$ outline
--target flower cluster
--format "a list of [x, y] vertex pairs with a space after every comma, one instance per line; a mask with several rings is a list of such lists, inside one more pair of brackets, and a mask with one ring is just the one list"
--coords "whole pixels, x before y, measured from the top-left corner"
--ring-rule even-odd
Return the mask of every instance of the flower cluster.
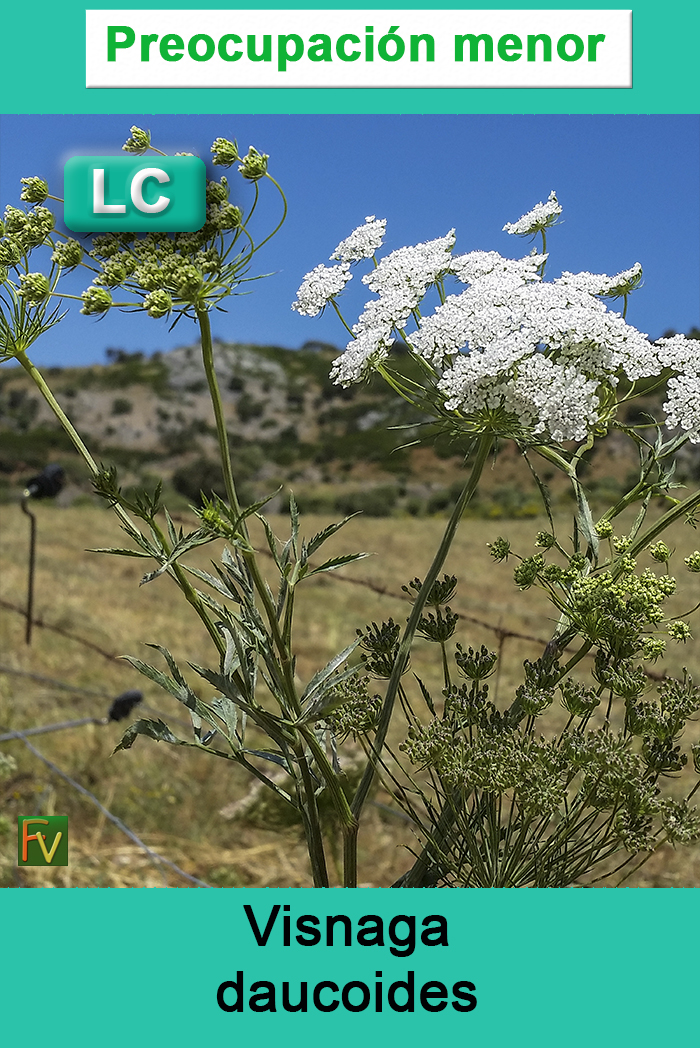
[[[20, 298], [44, 317], [51, 297], [76, 298], [61, 291], [58, 286], [62, 272], [82, 266], [94, 274], [91, 285], [79, 296], [82, 314], [100, 316], [117, 306], [141, 309], [153, 318], [210, 310], [244, 281], [255, 247], [247, 231], [243, 249], [234, 247], [244, 231], [245, 220], [241, 209], [229, 201], [230, 187], [226, 177], [206, 182], [206, 217], [203, 226], [194, 232], [169, 234], [110, 233], [94, 236], [89, 247], [54, 231], [54, 213], [42, 204], [50, 196], [47, 181], [37, 176], [22, 179], [21, 200], [33, 205], [30, 210], [7, 206], [0, 227], [0, 275], [3, 284], [10, 279], [10, 297]], [[268, 156], [251, 147], [245, 157], [240, 157], [236, 143], [219, 137], [212, 146], [213, 163], [228, 167], [240, 159], [239, 173], [248, 181], [256, 182], [267, 174]], [[148, 131], [134, 125], [122, 150], [139, 156], [151, 150], [159, 154]], [[46, 245], [51, 250], [49, 275], [31, 270], [29, 257], [33, 249]], [[19, 277], [9, 277], [12, 269], [20, 269]], [[117, 288], [127, 295], [116, 295]], [[55, 323], [57, 313], [50, 316]]]
[[136, 126], [132, 126], [130, 130], [130, 136], [122, 147], [122, 150], [131, 154], [142, 155], [146, 153], [151, 147], [151, 136], [150, 131], [142, 129]]
[[327, 304], [344, 289], [347, 282], [352, 279], [349, 269], [349, 263], [345, 262], [340, 265], [328, 267], [321, 264], [305, 275], [304, 279], [297, 292], [297, 298], [291, 307], [302, 315], [313, 317], [321, 313]]
[[[692, 442], [700, 442], [700, 358], [684, 336], [661, 339], [654, 343], [601, 300], [625, 298], [641, 284], [642, 271], [640, 263], [616, 275], [566, 272], [552, 281], [543, 280], [547, 254], [533, 254], [521, 259], [506, 259], [493, 250], [454, 255], [454, 230], [441, 238], [389, 253], [362, 280], [377, 297], [369, 301], [351, 329], [354, 337], [332, 368], [332, 380], [344, 387], [360, 381], [385, 361], [398, 335], [432, 372], [443, 409], [472, 430], [497, 425], [535, 443], [585, 440], [590, 430], [609, 421], [612, 395], [622, 377], [632, 382], [671, 371], [665, 410], [668, 426], [682, 430]], [[346, 286], [349, 263], [375, 255], [386, 226], [372, 216], [339, 245], [331, 258], [340, 260], [339, 267], [318, 267], [306, 276], [293, 308], [307, 315], [317, 315]], [[505, 230], [520, 235], [542, 232], [554, 223], [562, 210], [554, 194]], [[441, 303], [425, 317], [419, 311], [427, 291], [437, 286]], [[453, 294], [446, 294], [445, 279], [467, 286]]]
[[91, 286], [83, 294], [84, 312], [94, 312], [91, 306], [96, 288], [121, 288], [141, 298], [143, 308], [150, 316], [158, 318], [167, 315], [174, 309], [200, 308], [225, 296], [237, 280], [236, 267], [228, 262], [231, 245], [227, 238], [235, 239], [242, 223], [241, 210], [229, 202], [229, 184], [225, 177], [218, 181], [208, 181], [206, 188], [206, 221], [199, 231], [178, 234], [152, 233], [140, 237], [135, 234], [106, 234], [94, 237], [90, 258], [101, 267]]
[[[5, 209], [0, 231], [4, 235], [0, 242], [0, 266], [15, 267], [35, 248], [47, 242], [55, 226], [54, 214], [41, 204], [37, 203], [27, 212], [9, 205]], [[30, 179], [25, 181], [33, 183], [40, 180]], [[30, 196], [34, 198], [36, 194], [31, 192]], [[25, 195], [23, 199], [30, 199]]]
[[511, 234], [523, 236], [533, 235], [553, 225], [562, 211], [562, 207], [558, 202], [555, 191], [551, 191], [550, 195], [545, 203], [540, 202], [531, 210], [522, 216], [516, 223], [505, 223], [503, 230]]
[[338, 683], [329, 691], [328, 700], [334, 707], [332, 712], [325, 718], [335, 734], [341, 739], [350, 735], [356, 738], [369, 732], [375, 727], [381, 708], [381, 698], [377, 695], [369, 696], [367, 678], [363, 677], [354, 677]]
[[351, 262], [373, 257], [375, 253], [382, 245], [386, 229], [386, 220], [377, 220], [374, 215], [366, 217], [364, 225], [359, 227], [348, 237], [339, 244], [331, 256], [331, 260], [338, 260], [342, 262]]
[[357, 630], [360, 644], [364, 651], [362, 660], [368, 673], [380, 679], [384, 678], [388, 679], [391, 675], [398, 650], [401, 627], [390, 618], [387, 622], [383, 622], [379, 625], [375, 622], [367, 626], [365, 631]]

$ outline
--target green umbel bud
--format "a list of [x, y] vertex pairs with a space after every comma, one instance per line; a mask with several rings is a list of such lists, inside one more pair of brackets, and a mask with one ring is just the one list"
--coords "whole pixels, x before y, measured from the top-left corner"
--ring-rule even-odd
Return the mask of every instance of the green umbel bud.
[[96, 278], [96, 282], [111, 287], [118, 287], [127, 277], [127, 271], [117, 255], [103, 263], [103, 271], [100, 277]]
[[684, 642], [691, 638], [692, 634], [689, 624], [681, 620], [677, 620], [669, 623], [667, 629], [669, 636], [678, 641]]
[[199, 269], [205, 274], [210, 274], [218, 272], [221, 267], [222, 261], [221, 257], [215, 248], [210, 248], [203, 251], [199, 251], [195, 257], [195, 262]]
[[137, 267], [134, 273], [134, 277], [144, 290], [151, 291], [162, 288], [167, 278], [162, 268], [154, 262], [147, 262], [142, 265]]
[[214, 219], [220, 230], [225, 231], [232, 230], [240, 227], [242, 223], [242, 211], [236, 206], [228, 203], [220, 207]]
[[13, 239], [7, 239], [0, 241], [0, 265], [13, 267], [22, 259], [22, 251], [18, 244]]
[[612, 523], [603, 517], [595, 526], [595, 531], [599, 538], [609, 538], [613, 532], [613, 528]]
[[175, 279], [177, 282], [177, 291], [179, 296], [184, 299], [193, 298], [201, 288], [203, 281], [203, 274], [195, 265], [183, 265], [178, 269]]
[[105, 313], [110, 309], [113, 303], [112, 296], [110, 292], [103, 288], [91, 286], [82, 293], [81, 297], [83, 302], [83, 306], [80, 312], [86, 315], [93, 315]]
[[669, 559], [671, 555], [671, 551], [663, 541], [659, 541], [650, 547], [649, 552], [653, 559], [661, 563], [666, 563]]
[[154, 318], [160, 318], [168, 314], [172, 308], [172, 298], [164, 289], [157, 289], [146, 296], [143, 303], [148, 315]]
[[416, 631], [427, 640], [435, 642], [444, 643], [453, 636], [459, 617], [448, 606], [443, 610], [438, 608], [436, 614], [430, 613], [420, 618]]
[[92, 241], [93, 250], [90, 252], [93, 257], [110, 257], [120, 251], [121, 244], [119, 238], [113, 233], [102, 234], [95, 236]]
[[52, 211], [38, 204], [26, 217], [26, 222], [21, 234], [21, 239], [24, 246], [29, 248], [41, 246], [55, 226], [55, 218]]
[[560, 684], [562, 695], [562, 705], [573, 716], [580, 717], [589, 716], [600, 703], [600, 699], [591, 688], [587, 688], [583, 683], [574, 681], [566, 677]]
[[379, 626], [374, 622], [366, 627], [365, 632], [357, 630], [361, 646], [367, 654], [361, 656], [366, 668], [375, 677], [387, 679], [391, 676], [399, 645], [400, 626], [390, 618], [387, 622], [382, 622]]
[[493, 673], [498, 657], [497, 653], [488, 650], [483, 644], [480, 649], [475, 649], [470, 646], [465, 653], [460, 644], [457, 644], [454, 659], [461, 671], [471, 680], [481, 681], [487, 678]]
[[213, 164], [221, 166], [229, 167], [239, 159], [239, 155], [236, 141], [231, 141], [224, 138], [216, 138], [211, 147], [211, 152], [213, 155]]
[[239, 167], [240, 174], [246, 179], [252, 181], [256, 181], [265, 175], [267, 171], [267, 164], [269, 157], [267, 154], [261, 154], [251, 145], [247, 155], [242, 158], [242, 163]]
[[[433, 584], [426, 601], [427, 605], [437, 608], [447, 604], [451, 600], [455, 593], [457, 584], [457, 577], [444, 574], [442, 580], [437, 579]], [[402, 586], [402, 590], [407, 593], [413, 602], [414, 598], [422, 589], [422, 581], [418, 578], [414, 578], [409, 584], [409, 586]]]
[[47, 299], [50, 293], [50, 286], [48, 278], [44, 274], [38, 273], [29, 273], [20, 276], [20, 286], [19, 293], [29, 305], [38, 305]]
[[544, 566], [542, 555], [539, 554], [535, 556], [526, 558], [514, 569], [514, 580], [521, 590], [528, 589], [535, 581]]
[[48, 185], [46, 181], [38, 177], [34, 176], [29, 178], [22, 178], [21, 183], [25, 188], [21, 191], [20, 199], [32, 203], [43, 203], [46, 199], [48, 195]]
[[27, 220], [27, 214], [21, 210], [8, 205], [5, 211], [4, 216], [5, 233], [10, 234], [23, 233]]
[[122, 147], [123, 151], [134, 154], [143, 154], [150, 148], [151, 142], [151, 136], [150, 131], [142, 129], [136, 126], [131, 126], [131, 137], [129, 137]]
[[509, 541], [504, 538], [499, 537], [492, 543], [487, 544], [490, 550], [490, 555], [497, 561], [503, 561], [507, 559], [511, 551], [511, 546]]
[[222, 204], [228, 201], [229, 195], [228, 181], [224, 175], [219, 182], [215, 181], [208, 181], [206, 185], [206, 201], [207, 205], [214, 204]]
[[651, 637], [645, 637], [642, 642], [642, 657], [653, 662], [663, 655], [667, 643], [661, 638]]
[[56, 245], [51, 257], [52, 261], [62, 268], [69, 269], [75, 268], [81, 262], [83, 254], [83, 249], [80, 243], [74, 239], [69, 239], [64, 243], [60, 243]]
[[700, 572], [700, 551], [694, 551], [691, 555], [684, 559], [684, 563], [689, 571], [696, 573]]

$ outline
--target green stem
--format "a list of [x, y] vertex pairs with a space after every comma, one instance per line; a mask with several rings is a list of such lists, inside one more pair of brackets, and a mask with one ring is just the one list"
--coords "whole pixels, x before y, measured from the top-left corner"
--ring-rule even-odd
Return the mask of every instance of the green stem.
[[328, 790], [334, 810], [340, 821], [343, 838], [343, 886], [349, 888], [357, 888], [357, 849], [356, 845], [359, 823], [352, 811], [338, 776], [332, 767], [321, 745], [312, 730], [302, 727], [301, 732], [311, 751]]
[[302, 813], [309, 857], [311, 865], [314, 887], [328, 887], [329, 883], [319, 814], [316, 800], [314, 784], [302, 743], [295, 750], [296, 756], [302, 779], [303, 787], [303, 795], [301, 799], [300, 809]]
[[[87, 466], [94, 479], [99, 475], [100, 469], [68, 417], [63, 410], [39, 370], [28, 357], [25, 351], [17, 351], [16, 358], [37, 387], [69, 437], [76, 450]], [[137, 529], [124, 509], [118, 505], [114, 505], [115, 512], [130, 534], [137, 534]]]
[[[236, 517], [240, 517], [241, 509], [236, 490], [222, 400], [214, 366], [212, 337], [208, 313], [206, 310], [197, 310], [197, 318], [200, 326], [203, 361], [215, 418], [217, 435], [228, 502]], [[291, 709], [295, 713], [299, 712], [294, 685], [291, 657], [280, 632], [276, 611], [258, 566], [254, 551], [244, 551], [244, 556], [256, 589], [262, 601], [275, 643], [280, 656], [284, 672], [288, 699]], [[245, 521], [240, 521], [239, 528], [244, 538], [249, 538]]]
[[[212, 337], [208, 313], [205, 309], [197, 309], [197, 319], [200, 327], [203, 362], [215, 417], [217, 436], [222, 462], [222, 467], [228, 502], [236, 517], [240, 516], [241, 510], [236, 491], [231, 459], [230, 450], [222, 401], [214, 366]], [[247, 530], [242, 522], [241, 527], [247, 538]]]
[[326, 755], [322, 746], [314, 734], [313, 730], [304, 726], [300, 729], [303, 737], [312, 753], [331, 796], [336, 811], [343, 824], [350, 826], [354, 820], [350, 806], [340, 784], [338, 775], [334, 771]]
[[374, 742], [368, 763], [352, 802], [351, 811], [358, 822], [374, 779], [382, 750], [384, 746], [402, 676], [407, 666], [413, 639], [427, 599], [443, 566], [453, 541], [463, 513], [475, 492], [482, 472], [492, 448], [494, 440], [492, 433], [485, 432], [480, 436], [475, 461], [469, 478], [450, 517], [439, 547], [416, 598], [398, 650], [379, 719]]
[[558, 680], [562, 680], [569, 674], [571, 670], [581, 659], [585, 657], [593, 646], [593, 642], [586, 639], [579, 649], [561, 670], [559, 675]]
[[[226, 642], [210, 618], [194, 587], [189, 580], [185, 572], [178, 563], [174, 562], [171, 566], [171, 570], [185, 598], [197, 613], [208, 632], [220, 656], [224, 656], [226, 652]], [[155, 520], [151, 519], [149, 523], [164, 550], [169, 556], [170, 548], [165, 536]]]
[[357, 337], [356, 335], [352, 330], [345, 320], [338, 307], [334, 299], [329, 300], [341, 322], [354, 341]]
[[278, 191], [282, 199], [283, 205], [283, 213], [279, 223], [253, 250], [252, 254], [259, 250], [275, 236], [284, 223], [286, 219], [288, 211], [288, 206], [285, 194], [279, 184], [268, 171], [264, 176], [272, 182]]
[[[700, 506], [700, 490], [691, 495], [668, 511], [653, 524], [638, 538], [634, 541], [627, 552], [630, 557], [635, 557], [669, 527], [679, 519], [690, 514]], [[617, 578], [624, 566], [620, 565], [611, 572], [613, 579]]]
[[[87, 466], [93, 478], [99, 475], [100, 469], [39, 371], [23, 351], [15, 354], [21, 365], [29, 375], [58, 419], [79, 454]], [[202, 620], [220, 653], [225, 653], [225, 642], [211, 622], [197, 594], [179, 565], [173, 564], [173, 572], [186, 598]], [[125, 510], [117, 503], [113, 503], [113, 509], [128, 533], [133, 536], [138, 534], [138, 530]], [[165, 549], [166, 547], [164, 535], [158, 534]]]
[[446, 643], [441, 640], [441, 648], [443, 672], [445, 689], [449, 690], [451, 686], [451, 681], [447, 653]]
[[242, 551], [254, 585], [263, 605], [275, 646], [278, 652], [283, 673], [289, 712], [293, 716], [299, 716], [301, 709], [294, 682], [293, 658], [281, 632], [276, 610], [267, 585], [261, 573], [254, 550]]

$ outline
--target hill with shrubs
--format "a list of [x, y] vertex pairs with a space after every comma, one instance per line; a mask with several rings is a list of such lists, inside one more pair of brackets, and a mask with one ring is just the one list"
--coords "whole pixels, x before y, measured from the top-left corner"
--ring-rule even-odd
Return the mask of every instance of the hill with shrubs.
[[[327, 344], [311, 342], [298, 349], [216, 342], [215, 363], [224, 401], [236, 475], [246, 502], [279, 490], [270, 508], [282, 509], [292, 490], [302, 511], [345, 515], [360, 511], [372, 516], [441, 514], [449, 508], [461, 488], [467, 441], [425, 425], [417, 410], [401, 401], [379, 378], [346, 390], [330, 382], [328, 370], [338, 350]], [[223, 492], [211, 408], [197, 344], [150, 356], [121, 349], [107, 349], [107, 364], [87, 367], [50, 369], [51, 384], [61, 404], [87, 440], [94, 458], [117, 467], [124, 489], [148, 487], [163, 477], [170, 506], [198, 503], [201, 493]], [[27, 376], [18, 367], [0, 370], [0, 499], [16, 500], [30, 477], [52, 460], [64, 466], [68, 483], [60, 496], [65, 502], [93, 498], [88, 478], [69, 441]], [[537, 515], [542, 506], [528, 466], [512, 444], [501, 448], [497, 483], [485, 476], [479, 501], [469, 509], [472, 514], [493, 518]], [[612, 432], [587, 466], [586, 481], [592, 501], [612, 497], [636, 465], [636, 458], [625, 436]], [[678, 464], [679, 480], [700, 473], [700, 456], [697, 444]], [[568, 488], [554, 472], [542, 471], [542, 480], [552, 483], [553, 502], [570, 499]], [[661, 393], [657, 391], [635, 405], [636, 421], [643, 420], [644, 412], [658, 413]], [[410, 370], [410, 358], [398, 350], [397, 367]]]

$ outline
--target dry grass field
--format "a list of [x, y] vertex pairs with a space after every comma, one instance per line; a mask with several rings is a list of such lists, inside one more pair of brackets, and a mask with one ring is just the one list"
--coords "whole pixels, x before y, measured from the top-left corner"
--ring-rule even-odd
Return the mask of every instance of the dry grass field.
[[[123, 536], [109, 510], [88, 504], [68, 508], [42, 503], [35, 506], [38, 522], [35, 616], [43, 625], [35, 625], [31, 646], [25, 644], [22, 609], [26, 598], [28, 522], [17, 505], [0, 506], [0, 733], [83, 717], [104, 717], [112, 697], [129, 688], [142, 688], [145, 705], [175, 727], [185, 711], [117, 656], [128, 653], [158, 663], [159, 655], [143, 646], [148, 641], [168, 646], [179, 662], [212, 663], [212, 644], [169, 578], [138, 587], [143, 562], [85, 552], [89, 547], [123, 545]], [[245, 815], [231, 818], [232, 805], [248, 794], [251, 783], [239, 768], [199, 753], [139, 739], [132, 750], [110, 756], [128, 722], [96, 724], [33, 737], [30, 741], [40, 753], [93, 794], [151, 848], [197, 878], [215, 886], [302, 886], [310, 883], [302, 839], [286, 812], [263, 800], [250, 804]], [[0, 811], [11, 827], [0, 839], [0, 884], [4, 886], [187, 886], [188, 882], [171, 869], [157, 865], [90, 802], [17, 740], [0, 744], [17, 761], [17, 770], [0, 784]], [[407, 613], [400, 586], [426, 570], [445, 523], [437, 518], [357, 518], [333, 539], [328, 555], [363, 550], [375, 555], [340, 572], [312, 579], [300, 593], [296, 631], [297, 673], [303, 681], [354, 638], [357, 627], [391, 617], [402, 622]], [[463, 614], [461, 643], [499, 646], [499, 634], [471, 619], [534, 639], [505, 637], [498, 692], [502, 701], [511, 694], [522, 659], [535, 657], [552, 630], [551, 608], [540, 593], [517, 591], [510, 566], [493, 564], [485, 544], [502, 532], [523, 554], [533, 553], [533, 539], [544, 520], [489, 521], [464, 520], [447, 566], [461, 581], [452, 607]], [[410, 827], [397, 813], [386, 810], [390, 800], [380, 789], [367, 810], [360, 841], [360, 879], [363, 885], [387, 886], [411, 864], [404, 846], [413, 844]], [[53, 870], [16, 868], [16, 815], [67, 814], [70, 819], [70, 866]], [[690, 849], [660, 849], [629, 883], [646, 887], [700, 886], [700, 845]], [[678, 549], [679, 590], [672, 606], [679, 611], [698, 601], [697, 578], [684, 571], [680, 558], [700, 545], [698, 533], [686, 526], [668, 541]], [[681, 672], [683, 665], [700, 678], [700, 640], [671, 648], [666, 672]], [[418, 641], [412, 663], [416, 673], [437, 685], [434, 648]], [[206, 567], [217, 551], [214, 545], [190, 554], [190, 562]], [[302, 522], [307, 535], [328, 521], [312, 516]], [[273, 518], [273, 526], [282, 535], [287, 525], [283, 518]]]

